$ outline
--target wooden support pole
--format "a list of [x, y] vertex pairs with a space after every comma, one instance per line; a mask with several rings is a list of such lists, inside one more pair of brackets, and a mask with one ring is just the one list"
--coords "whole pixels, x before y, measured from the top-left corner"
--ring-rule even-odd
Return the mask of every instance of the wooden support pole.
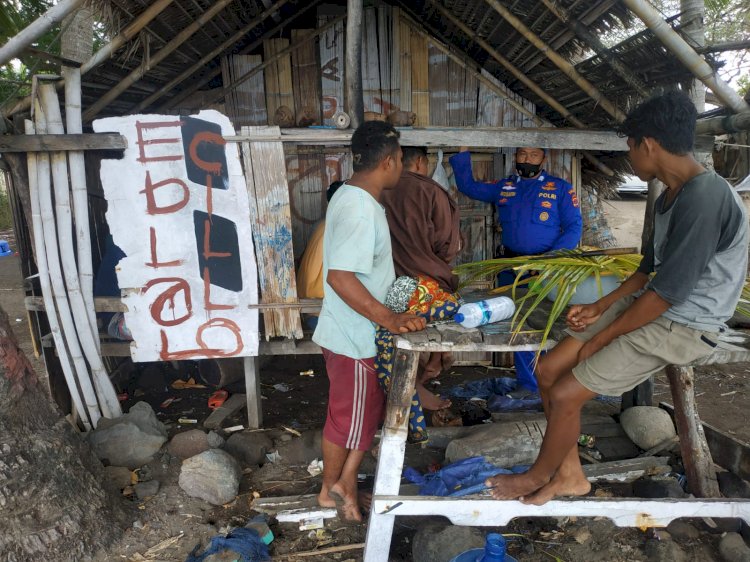
[[605, 97], [603, 93], [577, 71], [572, 64], [562, 57], [531, 30], [514, 14], [497, 0], [484, 0], [523, 36], [541, 51], [576, 84], [610, 115], [620, 122], [625, 119], [625, 115], [609, 100]]
[[19, 33], [8, 40], [0, 49], [0, 66], [4, 65], [12, 59], [16, 58], [20, 54], [35, 41], [55, 25], [59, 23], [68, 15], [78, 8], [83, 2], [83, 0], [62, 0], [51, 7], [43, 14]]
[[675, 409], [675, 420], [680, 441], [680, 447], [688, 483], [690, 490], [696, 497], [715, 498], [721, 497], [712, 458], [698, 414], [695, 401], [693, 368], [670, 365], [665, 368], [668, 376]]
[[635, 13], [668, 49], [679, 58], [686, 67], [702, 82], [715, 93], [724, 104], [735, 112], [750, 111], [750, 106], [727, 84], [717, 74], [699, 54], [676, 32], [663, 20], [660, 13], [646, 0], [623, 0], [624, 4]]
[[101, 150], [124, 150], [127, 146], [126, 138], [117, 133], [84, 133], [82, 134], [48, 134], [26, 135], [0, 135], [0, 153], [7, 152], [35, 152], [58, 151]]
[[[150, 5], [134, 20], [128, 25], [106, 45], [93, 54], [80, 68], [81, 75], [84, 75], [110, 58], [115, 52], [132, 39], [147, 25], [167, 7], [175, 0], [157, 0]], [[6, 113], [10, 115], [30, 109], [31, 104], [31, 96], [27, 96]], [[56, 87], [59, 89], [64, 85], [64, 79], [57, 82]]]
[[351, 119], [351, 128], [355, 129], [364, 122], [364, 106], [362, 80], [362, 36], [364, 13], [363, 0], [347, 0], [347, 19], [345, 61], [345, 107]]
[[602, 60], [603, 60], [629, 85], [634, 89], [643, 97], [648, 96], [648, 89], [644, 82], [631, 70], [614, 55], [611, 50], [606, 47], [595, 34], [590, 31], [581, 23], [572, 16], [570, 12], [561, 5], [551, 0], [542, 0], [547, 9], [554, 14], [557, 18], [568, 26], [575, 34], [586, 42]]
[[696, 48], [696, 52], [701, 53], [710, 53], [750, 49], [750, 40], [746, 40], [744, 41], [740, 41], [716, 43]]
[[709, 134], [716, 135], [750, 130], [750, 111], [746, 111], [741, 113], [720, 117], [711, 118], [698, 121], [696, 128], [696, 134]]
[[[164, 104], [158, 107], [157, 111], [164, 111], [176, 107], [202, 87], [221, 74], [221, 65], [196, 80], [194, 84]], [[251, 52], [263, 43], [263, 41], [277, 34], [279, 31], [288, 26], [296, 19], [317, 5], [321, 0], [314, 0], [300, 8], [287, 20], [282, 22], [242, 49], [237, 54], [243, 55]]]
[[[457, 27], [466, 35], [478, 44], [515, 77], [574, 126], [582, 129], [587, 128], [585, 124], [578, 119], [564, 106], [540, 87], [524, 73], [498, 52], [486, 41], [480, 37], [461, 21], [434, 0], [430, 0], [436, 9], [447, 19]], [[584, 152], [584, 157], [605, 174], [612, 177], [615, 173], [597, 158], [588, 152]], [[542, 120], [535, 115], [536, 119]], [[510, 99], [506, 94], [505, 98]]]
[[321, 27], [294, 45], [291, 45], [275, 54], [275, 55], [234, 80], [233, 83], [228, 85], [217, 92], [215, 92], [206, 98], [205, 103], [209, 105], [215, 103], [223, 98], [230, 92], [279, 59], [288, 55], [294, 50], [316, 38], [341, 21], [346, 17], [340, 16]]
[[277, 2], [254, 18], [226, 40], [164, 86], [142, 101], [131, 108], [130, 113], [138, 113], [149, 106], [200, 70], [205, 68], [206, 64], [219, 55], [228, 49], [233, 48], [236, 43], [290, 0], [278, 0]]
[[101, 112], [105, 107], [146, 74], [148, 70], [156, 67], [167, 57], [203, 26], [234, 0], [217, 0], [212, 6], [178, 34], [147, 61], [144, 60], [142, 64], [134, 70], [111, 90], [105, 94], [84, 113], [84, 120], [88, 122]]
[[247, 407], [248, 429], [257, 429], [262, 427], [262, 402], [260, 376], [257, 357], [244, 357], [245, 390]]

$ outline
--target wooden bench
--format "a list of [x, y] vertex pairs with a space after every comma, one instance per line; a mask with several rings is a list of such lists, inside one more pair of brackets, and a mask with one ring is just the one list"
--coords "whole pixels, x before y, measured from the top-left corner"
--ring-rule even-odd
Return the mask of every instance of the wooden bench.
[[[512, 518], [528, 516], [606, 516], [619, 526], [649, 527], [664, 526], [674, 519], [682, 517], [721, 517], [740, 518], [750, 524], [750, 500], [720, 499], [714, 468], [695, 405], [692, 366], [667, 366], [675, 407], [675, 417], [688, 480], [694, 495], [707, 499], [631, 499], [581, 498], [554, 500], [542, 506], [526, 505], [518, 501], [498, 501], [486, 496], [453, 498], [399, 495], [407, 434], [407, 423], [417, 373], [419, 353], [423, 351], [481, 351], [504, 352], [534, 350], [540, 348], [540, 335], [536, 333], [521, 334], [511, 342], [509, 334], [489, 333], [480, 329], [467, 330], [455, 325], [444, 324], [428, 328], [424, 331], [397, 337], [393, 377], [389, 393], [379, 455], [365, 549], [365, 559], [369, 562], [384, 562], [388, 560], [395, 517], [425, 515], [446, 516], [456, 525], [491, 526], [506, 525]], [[750, 337], [744, 333], [730, 331], [722, 335], [716, 351], [697, 365], [750, 361]], [[553, 335], [561, 337], [557, 329]]]

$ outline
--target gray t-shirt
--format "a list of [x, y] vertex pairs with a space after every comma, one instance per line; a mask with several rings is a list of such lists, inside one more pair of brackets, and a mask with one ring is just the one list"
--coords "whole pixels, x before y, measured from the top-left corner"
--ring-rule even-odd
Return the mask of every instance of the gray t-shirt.
[[644, 256], [638, 271], [646, 274], [655, 273], [645, 288], [653, 290], [673, 306], [664, 313], [664, 317], [698, 330], [717, 332], [725, 328], [725, 323], [733, 314], [746, 278], [748, 254], [748, 220], [744, 205], [738, 195], [723, 178], [714, 172], [706, 171], [686, 182], [670, 206], [666, 207], [666, 191], [656, 200], [654, 226], [651, 238], [644, 248]]

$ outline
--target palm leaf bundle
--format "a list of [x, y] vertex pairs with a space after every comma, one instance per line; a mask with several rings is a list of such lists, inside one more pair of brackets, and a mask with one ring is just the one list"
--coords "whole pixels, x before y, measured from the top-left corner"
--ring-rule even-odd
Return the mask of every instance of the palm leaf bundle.
[[[511, 324], [513, 336], [518, 334], [531, 314], [550, 293], [557, 290], [542, 336], [541, 348], [543, 349], [553, 325], [564, 311], [581, 283], [590, 277], [594, 277], [601, 296], [601, 279], [602, 275], [613, 275], [620, 281], [630, 276], [639, 266], [642, 256], [636, 253], [628, 253], [612, 255], [602, 255], [605, 251], [585, 249], [563, 250], [540, 256], [521, 256], [509, 258], [501, 258], [463, 264], [453, 270], [462, 278], [462, 287], [480, 279], [492, 279], [502, 271], [511, 270], [515, 271], [515, 281], [511, 286], [499, 287], [491, 292], [496, 293], [511, 289], [512, 297], [516, 304], [516, 310]], [[528, 291], [517, 299], [518, 285], [528, 283]]]
[[742, 290], [739, 301], [736, 308], [736, 312], [746, 317], [750, 317], [750, 278], [747, 278]]

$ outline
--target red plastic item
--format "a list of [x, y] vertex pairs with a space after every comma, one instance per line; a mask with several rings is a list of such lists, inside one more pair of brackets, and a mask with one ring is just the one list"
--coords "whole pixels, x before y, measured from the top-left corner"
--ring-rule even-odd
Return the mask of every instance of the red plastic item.
[[208, 399], [208, 405], [209, 409], [214, 410], [223, 405], [226, 400], [229, 396], [229, 393], [225, 390], [218, 390], [211, 395]]

